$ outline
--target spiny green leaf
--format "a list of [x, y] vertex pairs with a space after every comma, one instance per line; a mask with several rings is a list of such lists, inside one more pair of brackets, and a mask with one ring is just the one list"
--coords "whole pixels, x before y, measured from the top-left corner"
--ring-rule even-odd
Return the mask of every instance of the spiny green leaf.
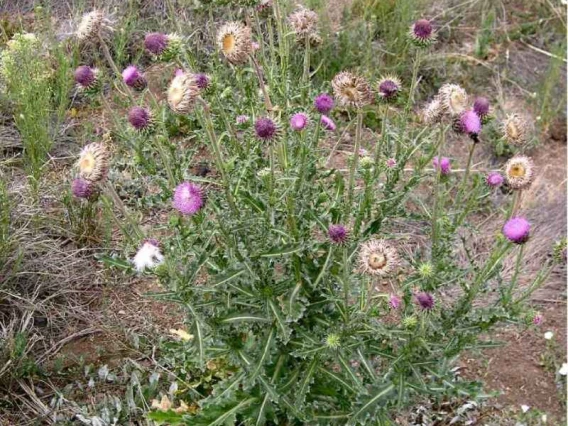
[[217, 276], [215, 280], [210, 286], [215, 287], [221, 285], [230, 281], [236, 278], [246, 272], [247, 271], [243, 268], [239, 268], [221, 275]]
[[271, 328], [267, 338], [260, 358], [256, 365], [254, 370], [250, 376], [250, 382], [254, 381], [262, 369], [265, 362], [269, 354], [275, 333], [275, 329]]
[[227, 323], [250, 322], [265, 322], [269, 323], [273, 321], [270, 318], [266, 318], [258, 314], [246, 313], [236, 313], [219, 320], [220, 323]]
[[275, 257], [289, 255], [300, 251], [304, 248], [300, 245], [301, 246], [295, 245], [288, 245], [284, 246], [280, 246], [273, 249], [268, 252], [264, 253], [259, 256], [263, 257]]

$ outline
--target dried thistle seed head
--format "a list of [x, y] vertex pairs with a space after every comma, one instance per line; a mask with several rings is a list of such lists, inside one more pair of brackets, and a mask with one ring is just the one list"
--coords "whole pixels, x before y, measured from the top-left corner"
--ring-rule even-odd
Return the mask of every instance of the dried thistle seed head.
[[434, 43], [436, 39], [436, 36], [431, 22], [425, 19], [419, 19], [412, 24], [409, 30], [408, 36], [410, 40], [415, 46], [422, 47], [427, 47]]
[[521, 145], [527, 142], [528, 130], [527, 122], [520, 115], [516, 114], [508, 115], [502, 124], [502, 131], [507, 142], [513, 145]]
[[439, 91], [439, 97], [443, 111], [451, 117], [455, 117], [458, 116], [465, 111], [468, 106], [468, 96], [466, 91], [461, 86], [454, 84], [444, 84]]
[[336, 75], [331, 82], [334, 94], [338, 104], [345, 107], [360, 108], [370, 104], [372, 101], [372, 93], [368, 82], [364, 78], [349, 72], [344, 71]]
[[288, 22], [290, 26], [299, 39], [311, 34], [317, 31], [317, 25], [319, 18], [316, 12], [303, 7], [300, 7], [288, 17]]
[[95, 142], [96, 143], [91, 143], [85, 146], [81, 152], [78, 163], [80, 177], [91, 182], [100, 182], [105, 180], [108, 174], [110, 155], [105, 145], [104, 144]]
[[393, 100], [397, 97], [400, 92], [401, 88], [401, 84], [400, 80], [396, 77], [391, 75], [387, 75], [380, 78], [377, 84], [377, 89], [379, 96], [382, 100], [388, 101]]
[[363, 244], [360, 249], [359, 256], [359, 270], [361, 272], [373, 275], [384, 276], [393, 272], [400, 264], [400, 259], [396, 249], [383, 240], [370, 240]]
[[250, 28], [239, 22], [227, 22], [219, 29], [217, 37], [217, 42], [220, 50], [228, 61], [236, 65], [245, 63], [252, 52], [252, 47], [251, 32]]
[[76, 35], [79, 41], [96, 41], [99, 37], [105, 39], [113, 32], [112, 22], [105, 14], [102, 10], [96, 9], [83, 15], [76, 31]]
[[444, 111], [442, 104], [439, 97], [435, 97], [430, 103], [428, 103], [422, 112], [423, 119], [426, 124], [431, 125], [439, 123], [442, 120]]
[[508, 161], [505, 166], [505, 177], [508, 184], [511, 188], [520, 190], [528, 188], [531, 185], [534, 172], [534, 165], [531, 158], [524, 156], [515, 156]]
[[170, 84], [167, 93], [168, 104], [174, 113], [182, 114], [186, 114], [192, 111], [200, 92], [195, 76], [195, 75], [188, 73], [181, 73], [176, 75]]
[[[311, 48], [317, 47], [321, 45], [323, 42], [322, 38], [318, 33], [314, 32], [309, 34], [308, 35], [308, 41]], [[300, 37], [302, 38], [297, 38], [297, 41], [300, 46], [305, 47], [306, 45], [306, 37]]]

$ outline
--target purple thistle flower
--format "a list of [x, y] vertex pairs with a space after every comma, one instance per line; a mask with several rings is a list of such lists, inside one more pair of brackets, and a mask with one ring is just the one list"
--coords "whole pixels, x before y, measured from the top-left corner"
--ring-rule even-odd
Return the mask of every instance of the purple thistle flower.
[[397, 96], [400, 90], [400, 84], [392, 78], [385, 78], [380, 82], [378, 90], [381, 97], [386, 100], [389, 100]]
[[202, 73], [198, 73], [194, 75], [195, 81], [196, 84], [199, 89], [203, 90], [207, 89], [210, 83], [210, 79], [209, 78], [206, 74]]
[[150, 33], [145, 36], [144, 44], [146, 49], [151, 53], [155, 55], [161, 55], [167, 47], [168, 43], [168, 36], [163, 33], [154, 32], [156, 33]]
[[342, 225], [338, 224], [333, 224], [329, 226], [328, 231], [328, 235], [331, 241], [336, 244], [343, 244], [347, 239], [347, 232], [346, 228]]
[[93, 195], [95, 191], [95, 187], [93, 183], [84, 179], [78, 178], [73, 180], [71, 187], [72, 193], [75, 197], [80, 198], [88, 199]]
[[95, 83], [96, 79], [95, 69], [85, 65], [82, 65], [77, 68], [74, 73], [74, 78], [76, 82], [81, 86], [85, 88], [91, 87]]
[[421, 307], [421, 308], [425, 310], [429, 310], [433, 308], [434, 304], [434, 299], [432, 295], [426, 292], [421, 292], [416, 295], [416, 300]]
[[386, 160], [386, 166], [391, 169], [395, 167], [397, 164], [396, 160], [394, 158], [390, 158]]
[[544, 319], [543, 315], [540, 313], [536, 313], [533, 319], [533, 324], [537, 326], [541, 325]]
[[414, 24], [413, 30], [415, 35], [420, 38], [423, 39], [430, 37], [432, 33], [433, 29], [431, 24], [429, 20], [423, 19], [418, 19]]
[[270, 141], [276, 137], [278, 132], [278, 128], [276, 124], [272, 119], [265, 117], [256, 120], [254, 125], [256, 134], [258, 138], [266, 141]]
[[487, 186], [488, 185], [491, 187], [497, 187], [501, 186], [504, 180], [503, 176], [498, 172], [490, 172], [486, 179]]
[[147, 129], [151, 122], [151, 115], [148, 109], [136, 106], [130, 109], [128, 115], [128, 119], [131, 125], [137, 130], [142, 130]]
[[530, 223], [525, 219], [521, 217], [516, 217], [508, 220], [504, 225], [502, 231], [505, 237], [510, 241], [516, 244], [522, 244], [528, 241], [530, 232]]
[[474, 112], [482, 119], [488, 115], [489, 113], [490, 108], [490, 104], [487, 98], [483, 97], [477, 97], [474, 102], [473, 109]]
[[236, 117], [236, 122], [239, 126], [240, 125], [247, 123], [249, 121], [249, 117], [245, 115], [240, 115]]
[[481, 130], [481, 120], [478, 114], [472, 110], [468, 110], [461, 114], [460, 118], [460, 122], [461, 130], [465, 133], [473, 137], [478, 135]]
[[389, 304], [392, 309], [397, 310], [400, 306], [402, 301], [401, 298], [394, 294], [391, 294], [389, 298]]
[[302, 131], [308, 124], [309, 119], [307, 115], [304, 113], [300, 112], [293, 115], [290, 120], [290, 125], [293, 130], [298, 131]]
[[204, 199], [203, 192], [200, 186], [197, 185], [190, 182], [183, 182], [175, 188], [173, 199], [173, 207], [181, 213], [185, 215], [192, 215], [198, 212], [204, 206]]
[[336, 126], [332, 119], [325, 115], [322, 115], [320, 120], [322, 127], [326, 130], [330, 131], [334, 131], [336, 130]]
[[122, 73], [123, 80], [126, 85], [133, 88], [138, 89], [136, 90], [141, 90], [145, 88], [147, 84], [146, 80], [137, 68], [136, 66], [131, 65], [124, 69]]
[[451, 168], [450, 159], [446, 157], [442, 157], [440, 160], [437, 156], [433, 159], [433, 163], [434, 169], [438, 170], [439, 169], [441, 174], [446, 175], [450, 174], [451, 170]]
[[334, 100], [329, 94], [323, 93], [322, 93], [315, 98], [314, 103], [315, 108], [321, 113], [323, 114], [327, 114], [328, 113], [333, 109], [334, 105]]
[[185, 74], [184, 70], [179, 68], [177, 69], [176, 69], [174, 73], [174, 77], [177, 77], [182, 75]]

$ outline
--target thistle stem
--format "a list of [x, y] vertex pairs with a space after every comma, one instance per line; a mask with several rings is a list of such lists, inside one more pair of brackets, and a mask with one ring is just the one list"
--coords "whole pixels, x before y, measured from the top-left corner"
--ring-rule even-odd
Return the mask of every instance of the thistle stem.
[[[131, 226], [134, 233], [141, 239], [145, 236], [144, 235], [139, 226], [134, 220], [128, 212], [128, 210], [112, 185], [108, 181], [103, 185], [106, 192], [113, 201], [114, 203], [119, 209], [124, 217], [128, 222]], [[118, 224], [120, 222], [116, 219]], [[127, 237], [131, 239], [130, 235]]]
[[98, 38], [104, 55], [106, 60], [121, 83], [127, 95], [133, 104], [135, 100], [131, 92], [129, 87], [125, 84], [122, 78], [122, 74], [113, 59], [110, 53], [108, 46], [101, 35], [99, 33]]
[[464, 175], [461, 182], [456, 198], [455, 204], [459, 209], [463, 193], [466, 188], [468, 179], [470, 174], [471, 166], [473, 158], [474, 151], [477, 144], [473, 142], [470, 148], [468, 157], [467, 164]]
[[205, 120], [205, 127], [212, 147], [214, 152], [216, 162], [223, 181], [223, 184], [228, 202], [230, 207], [237, 216], [238, 214], [230, 187], [230, 183], [225, 170], [224, 163], [217, 136], [216, 136], [212, 119], [208, 104], [200, 98], [197, 100], [202, 104]]
[[309, 92], [309, 85], [308, 87], [309, 79], [310, 56], [310, 42], [309, 33], [307, 33], [305, 37], [305, 43], [304, 62], [303, 75], [302, 80], [304, 87], [305, 94], [304, 99], [307, 99]]
[[515, 269], [510, 283], [507, 289], [506, 296], [505, 304], [508, 305], [512, 300], [512, 293], [515, 286], [517, 282], [521, 267], [521, 263], [523, 258], [525, 245], [523, 243], [520, 247], [515, 264]]
[[443, 149], [445, 143], [446, 133], [446, 127], [444, 127], [441, 132], [440, 141], [438, 148], [438, 166], [436, 169], [436, 180], [434, 190], [434, 203], [433, 207], [431, 227], [432, 231], [432, 246], [431, 251], [432, 261], [434, 264], [434, 258], [436, 254], [438, 234], [438, 219], [440, 200], [440, 187], [441, 169], [440, 162]]
[[522, 190], [516, 190], [513, 194], [513, 199], [512, 199], [510, 208], [506, 216], [507, 220], [510, 219], [515, 216], [516, 213], [520, 204], [520, 200], [522, 195]]
[[354, 195], [355, 177], [359, 161], [359, 152], [361, 140], [362, 127], [363, 121], [363, 114], [360, 108], [357, 112], [357, 119], [354, 151], [353, 155], [354, 157], [351, 165], [349, 178], [348, 195], [345, 212], [347, 216], [351, 210]]
[[265, 109], [269, 112], [273, 110], [273, 107], [268, 93], [265, 86], [263, 73], [256, 59], [253, 55], [249, 55], [258, 80], [261, 89], [264, 97]]

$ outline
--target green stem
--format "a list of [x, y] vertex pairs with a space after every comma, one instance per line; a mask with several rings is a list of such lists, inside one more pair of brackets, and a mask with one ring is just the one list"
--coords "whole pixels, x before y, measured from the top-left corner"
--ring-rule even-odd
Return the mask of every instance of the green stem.
[[230, 187], [230, 183], [225, 170], [223, 157], [220, 148], [218, 139], [215, 133], [214, 126], [208, 105], [201, 99], [199, 101], [202, 105], [205, 118], [205, 127], [212, 147], [214, 152], [215, 158], [222, 180], [228, 203], [234, 214], [239, 215], [236, 207]]
[[156, 143], [157, 148], [163, 164], [166, 170], [166, 173], [168, 177], [168, 181], [171, 187], [175, 186], [176, 180], [171, 166], [172, 162], [169, 154], [164, 149], [163, 142], [162, 144], [163, 139], [159, 135], [153, 139]]
[[524, 250], [525, 245], [523, 243], [520, 247], [515, 264], [515, 269], [510, 283], [507, 289], [505, 297], [505, 305], [507, 305], [511, 302], [512, 298], [512, 293], [515, 286], [517, 282], [521, 267], [521, 262], [523, 258]]
[[111, 67], [116, 76], [119, 80], [124, 90], [132, 103], [135, 103], [135, 100], [132, 94], [130, 89], [124, 82], [122, 78], [122, 74], [113, 59], [110, 53], [108, 46], [101, 35], [99, 34], [98, 38], [104, 55], [106, 60]]
[[455, 204], [459, 209], [464, 190], [466, 189], [468, 179], [470, 174], [471, 166], [473, 158], [474, 151], [477, 144], [474, 142], [472, 142], [469, 152], [467, 164], [464, 175], [457, 194]]
[[513, 197], [511, 203], [510, 208], [506, 216], [507, 220], [511, 218], [515, 215], [519, 205], [522, 194], [522, 190], [515, 190], [513, 194]]
[[349, 284], [349, 280], [351, 275], [350, 272], [348, 245], [343, 246], [343, 286], [344, 296], [345, 314], [346, 322], [348, 322], [349, 314], [349, 295], [350, 291]]
[[363, 114], [360, 108], [357, 112], [357, 120], [355, 140], [355, 144], [353, 156], [353, 160], [351, 165], [349, 178], [348, 195], [345, 212], [346, 216], [348, 215], [351, 210], [354, 194], [355, 181], [355, 177], [359, 161], [359, 152], [360, 148], [361, 138], [363, 119]]
[[406, 109], [405, 107], [405, 112], [408, 113], [410, 109], [414, 102], [414, 96], [417, 85], [418, 77], [418, 72], [420, 65], [422, 52], [419, 48], [416, 53], [415, 59], [413, 63], [413, 67], [411, 84], [409, 92], [409, 96], [407, 102]]
[[[119, 209], [124, 217], [131, 226], [133, 231], [140, 239], [144, 239], [144, 235], [140, 228], [138, 224], [132, 217], [128, 212], [126, 207], [115, 190], [111, 183], [107, 181], [104, 185], [106, 192], [113, 201], [114, 203]], [[118, 224], [120, 222], [116, 219]]]
[[432, 261], [434, 264], [434, 258], [436, 254], [437, 249], [438, 229], [438, 219], [440, 200], [440, 185], [441, 171], [440, 162], [443, 149], [445, 143], [446, 131], [446, 127], [444, 127], [441, 132], [440, 141], [438, 148], [438, 166], [436, 172], [436, 180], [434, 190], [434, 202], [432, 214], [432, 220], [431, 224], [432, 234], [432, 247], [431, 251]]
[[264, 78], [263, 73], [256, 59], [253, 55], [249, 55], [258, 80], [261, 89], [263, 94], [265, 106], [266, 111], [269, 112], [273, 110], [273, 107], [264, 82]]
[[308, 99], [309, 93], [309, 84], [308, 86], [309, 78], [310, 56], [310, 38], [308, 32], [305, 37], [305, 45], [304, 60], [304, 64], [302, 80], [304, 88], [305, 93], [304, 100]]

